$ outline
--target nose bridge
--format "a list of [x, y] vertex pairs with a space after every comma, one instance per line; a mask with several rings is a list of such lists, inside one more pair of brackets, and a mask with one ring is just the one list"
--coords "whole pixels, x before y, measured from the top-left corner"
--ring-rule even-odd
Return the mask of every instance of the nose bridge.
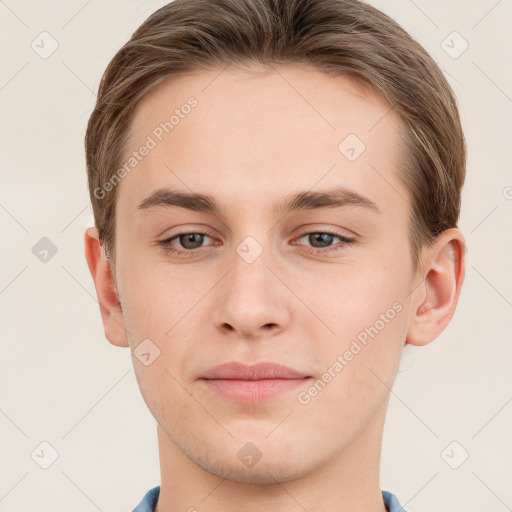
[[235, 249], [232, 260], [232, 265], [231, 280], [232, 290], [241, 296], [246, 295], [251, 296], [257, 294], [261, 289], [268, 291], [267, 282], [271, 274], [267, 267], [270, 263], [271, 258], [269, 244], [264, 242], [260, 243], [252, 236], [247, 236]]
[[271, 328], [278, 330], [283, 328], [288, 319], [289, 314], [286, 296], [286, 289], [269, 268], [273, 266], [272, 250], [269, 248], [268, 237], [262, 240], [264, 235], [260, 235], [257, 240], [255, 236], [247, 236], [235, 247], [230, 259], [230, 270], [219, 287], [214, 306], [214, 321], [217, 327], [223, 330], [237, 331], [240, 336], [247, 337], [257, 336]]

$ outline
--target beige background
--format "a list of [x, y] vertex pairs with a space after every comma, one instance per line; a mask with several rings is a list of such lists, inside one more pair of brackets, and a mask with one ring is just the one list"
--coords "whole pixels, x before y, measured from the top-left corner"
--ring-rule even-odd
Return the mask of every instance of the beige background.
[[[0, 388], [0, 511], [131, 511], [150, 487], [160, 484], [155, 423], [139, 392], [128, 351], [111, 346], [104, 337], [97, 301], [83, 251], [83, 232], [91, 220], [84, 161], [83, 136], [101, 75], [109, 60], [140, 23], [165, 1], [89, 0], [58, 1], [0, 0], [0, 66], [1, 151], [0, 225], [2, 230], [0, 292], [1, 323]], [[499, 512], [512, 509], [511, 473], [512, 443], [511, 329], [512, 325], [512, 177], [509, 154], [512, 141], [512, 78], [510, 53], [505, 50], [512, 47], [512, 2], [508, 0], [382, 0], [370, 2], [396, 19], [425, 46], [447, 75], [458, 96], [469, 149], [468, 174], [460, 226], [468, 241], [466, 281], [455, 317], [444, 333], [433, 343], [408, 355], [393, 391], [384, 438], [381, 486], [395, 493], [409, 512], [485, 510]], [[57, 50], [45, 60], [30, 46], [44, 30], [59, 44]], [[57, 253], [43, 263], [31, 250], [45, 236], [57, 247]], [[39, 465], [50, 464], [53, 449], [59, 456], [46, 470]], [[50, 36], [45, 36], [45, 50], [52, 49]], [[466, 40], [470, 47], [456, 59]]]

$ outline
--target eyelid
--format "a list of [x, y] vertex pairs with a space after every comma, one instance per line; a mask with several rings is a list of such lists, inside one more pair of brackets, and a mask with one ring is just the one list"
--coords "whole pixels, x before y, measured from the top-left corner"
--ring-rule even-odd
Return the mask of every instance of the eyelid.
[[198, 224], [193, 224], [187, 225], [188, 227], [184, 227], [181, 225], [171, 229], [167, 228], [158, 235], [158, 237], [164, 236], [165, 233], [171, 233], [166, 235], [164, 239], [165, 240], [181, 235], [192, 233], [197, 234], [206, 234], [212, 237], [218, 237], [218, 235], [215, 235], [212, 230], [206, 225], [200, 223]]
[[297, 232], [304, 234], [317, 233], [327, 233], [332, 234], [338, 236], [349, 238], [359, 237], [360, 235], [354, 231], [346, 228], [336, 227], [330, 225], [314, 223], [307, 224], [302, 224], [292, 231]]

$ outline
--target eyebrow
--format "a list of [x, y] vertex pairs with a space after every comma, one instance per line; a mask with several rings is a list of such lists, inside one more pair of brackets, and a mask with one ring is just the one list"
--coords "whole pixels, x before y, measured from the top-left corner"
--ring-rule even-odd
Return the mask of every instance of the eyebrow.
[[[303, 211], [316, 209], [352, 206], [361, 207], [380, 214], [380, 211], [376, 203], [367, 197], [362, 195], [357, 192], [346, 187], [337, 187], [337, 188], [320, 191], [304, 191], [287, 196], [277, 205], [277, 211], [284, 215], [294, 211]], [[178, 191], [167, 188], [161, 188], [156, 190], [138, 204], [137, 210], [146, 210], [156, 207], [179, 207], [195, 211], [222, 215], [222, 209], [211, 195], [189, 192]]]

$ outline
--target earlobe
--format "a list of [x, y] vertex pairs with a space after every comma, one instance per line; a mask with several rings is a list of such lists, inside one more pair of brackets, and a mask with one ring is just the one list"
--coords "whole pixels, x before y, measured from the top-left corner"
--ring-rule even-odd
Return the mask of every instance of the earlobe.
[[461, 232], [456, 228], [451, 228], [441, 233], [435, 243], [428, 249], [423, 268], [425, 277], [423, 283], [414, 291], [412, 316], [407, 336], [407, 343], [418, 346], [425, 345], [435, 340], [447, 326], [454, 315], [465, 274], [465, 241]]
[[123, 347], [129, 347], [124, 318], [115, 281], [109, 264], [105, 256], [99, 237], [98, 231], [96, 227], [91, 227], [86, 230], [84, 239], [85, 243], [85, 254], [89, 269], [94, 282], [104, 328], [105, 335], [109, 342], [116, 346]]

